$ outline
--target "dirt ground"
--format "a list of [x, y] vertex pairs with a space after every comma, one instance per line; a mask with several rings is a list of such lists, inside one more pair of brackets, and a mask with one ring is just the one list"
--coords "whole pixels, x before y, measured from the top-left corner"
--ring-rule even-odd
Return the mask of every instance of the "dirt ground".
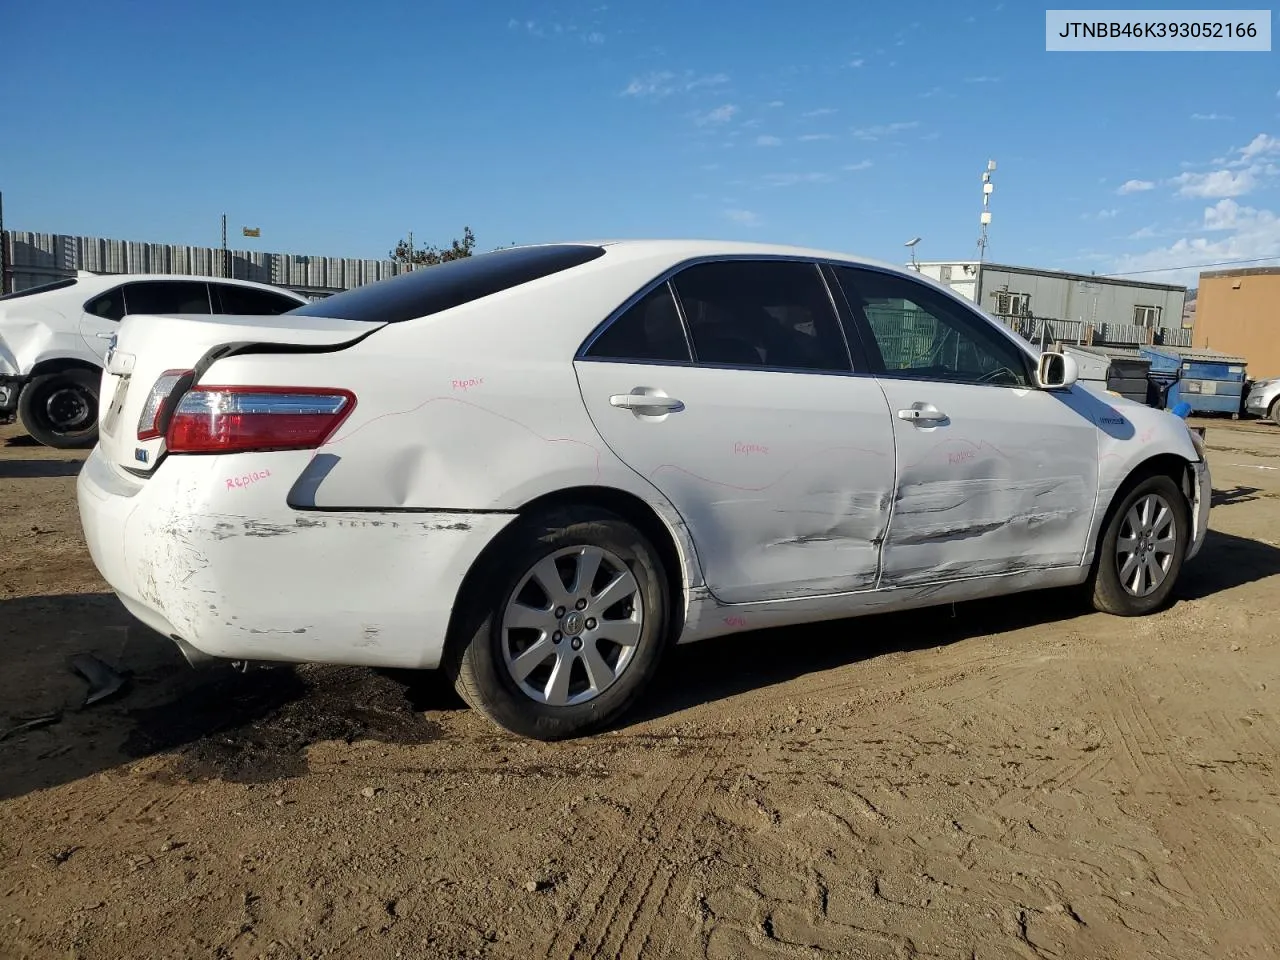
[[[467, 710], [437, 678], [324, 667], [191, 671], [168, 642], [130, 619], [97, 576], [81, 540], [73, 493], [80, 456], [33, 446], [14, 427], [0, 428], [0, 732], [60, 710], [60, 721], [0, 739], [0, 957], [524, 957], [1215, 958], [1274, 955], [1280, 944], [1280, 712], [1280, 427], [1206, 420], [1216, 487], [1208, 544], [1183, 576], [1173, 608], [1137, 622], [1083, 612], [1070, 595], [1044, 594], [710, 641], [675, 651], [654, 691], [622, 728], [589, 740], [551, 746], [506, 738]], [[129, 685], [113, 698], [81, 709], [86, 686], [67, 660], [87, 651], [128, 673]]]

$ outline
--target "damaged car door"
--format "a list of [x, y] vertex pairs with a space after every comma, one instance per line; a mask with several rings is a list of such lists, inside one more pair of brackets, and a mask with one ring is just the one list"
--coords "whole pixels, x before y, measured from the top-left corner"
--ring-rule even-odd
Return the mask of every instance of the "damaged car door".
[[881, 587], [896, 587], [1081, 564], [1095, 507], [1098, 476], [1098, 436], [1094, 422], [1071, 407], [1071, 395], [1037, 389], [1029, 356], [988, 319], [950, 295], [911, 278], [869, 268], [839, 266], [831, 268], [880, 377], [892, 413], [898, 475], [896, 499], [882, 555]]
[[858, 351], [852, 357], [819, 266], [810, 260], [729, 258], [686, 265], [621, 308], [581, 349], [575, 363], [584, 402], [600, 435], [619, 458], [652, 483], [680, 513], [696, 546], [708, 588], [721, 601], [735, 603], [874, 590], [894, 480], [892, 424], [885, 398]]

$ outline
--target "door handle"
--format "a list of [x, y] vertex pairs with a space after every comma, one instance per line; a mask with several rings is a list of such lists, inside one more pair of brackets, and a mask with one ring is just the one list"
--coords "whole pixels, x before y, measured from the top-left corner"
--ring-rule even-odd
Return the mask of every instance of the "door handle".
[[899, 419], [916, 423], [933, 424], [944, 422], [948, 420], [947, 415], [932, 405], [925, 403], [914, 403], [910, 408], [897, 410], [897, 415]]
[[650, 392], [651, 388], [635, 388], [632, 392], [625, 394], [611, 395], [610, 404], [616, 407], [630, 410], [639, 415], [657, 416], [672, 412], [677, 412], [684, 409], [683, 401], [655, 392]]

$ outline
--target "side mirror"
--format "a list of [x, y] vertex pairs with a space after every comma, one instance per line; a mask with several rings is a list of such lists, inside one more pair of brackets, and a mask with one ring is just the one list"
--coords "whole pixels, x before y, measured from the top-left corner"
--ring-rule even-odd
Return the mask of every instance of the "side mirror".
[[1072, 386], [1078, 379], [1079, 369], [1075, 358], [1065, 353], [1045, 352], [1040, 357], [1037, 373], [1038, 386], [1042, 389], [1063, 389]]

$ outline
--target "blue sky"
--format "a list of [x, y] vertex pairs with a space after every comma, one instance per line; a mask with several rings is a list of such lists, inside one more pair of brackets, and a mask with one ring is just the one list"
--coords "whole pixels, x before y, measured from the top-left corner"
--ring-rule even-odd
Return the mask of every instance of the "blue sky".
[[1044, 7], [1025, 3], [871, 3], [670, 0], [374, 5], [223, 1], [207, 4], [75, 1], [59, 4], [18, 3], [5, 13], [0, 52], [12, 97], [0, 120], [0, 181], [9, 228], [215, 245], [223, 211], [232, 229], [260, 225], [263, 238], [234, 246], [341, 256], [382, 256], [411, 229], [417, 242], [445, 243], [469, 223], [483, 249], [508, 243], [613, 236], [698, 236], [807, 244], [902, 262], [905, 240], [919, 234], [921, 259], [964, 258], [976, 253], [982, 172], [989, 157], [997, 159], [989, 258], [1100, 274], [1280, 254], [1280, 74], [1276, 53], [1045, 53]]

